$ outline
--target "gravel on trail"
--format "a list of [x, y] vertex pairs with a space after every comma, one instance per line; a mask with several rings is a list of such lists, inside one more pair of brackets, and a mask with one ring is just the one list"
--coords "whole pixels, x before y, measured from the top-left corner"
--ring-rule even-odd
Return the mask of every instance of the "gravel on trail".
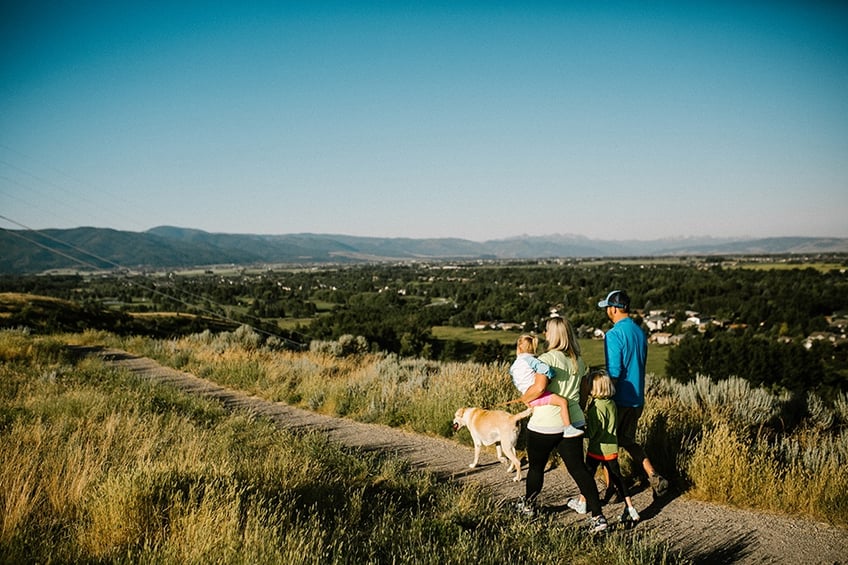
[[[694, 501], [672, 491], [662, 499], [655, 500], [649, 488], [631, 495], [642, 519], [636, 527], [655, 539], [669, 543], [672, 550], [697, 564], [734, 563], [746, 565], [783, 563], [792, 564], [848, 564], [848, 529], [811, 520]], [[96, 354], [109, 363], [156, 382], [167, 383], [190, 393], [216, 399], [229, 409], [246, 411], [269, 418], [282, 428], [323, 432], [334, 442], [346, 447], [365, 450], [378, 449], [407, 460], [415, 467], [427, 470], [446, 480], [464, 482], [473, 481], [491, 489], [496, 500], [509, 504], [524, 493], [524, 481], [513, 483], [514, 474], [506, 472], [506, 465], [497, 461], [493, 448], [484, 448], [479, 466], [471, 470], [468, 465], [473, 458], [473, 449], [452, 440], [412, 433], [381, 425], [362, 423], [347, 419], [322, 415], [278, 402], [271, 402], [159, 364], [151, 359], [133, 355], [121, 350], [101, 348], [79, 348], [85, 353]], [[547, 472], [540, 504], [565, 523], [586, 519], [565, 507], [567, 498], [578, 494], [577, 488], [562, 465]], [[615, 523], [623, 510], [623, 504], [607, 504], [604, 510], [609, 520]]]

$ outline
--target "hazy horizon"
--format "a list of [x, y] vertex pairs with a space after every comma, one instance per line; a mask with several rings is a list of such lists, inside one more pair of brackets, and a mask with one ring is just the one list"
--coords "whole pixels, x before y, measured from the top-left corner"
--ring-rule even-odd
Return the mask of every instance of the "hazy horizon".
[[[64, 228], [48, 227], [38, 229], [35, 231], [54, 230], [97, 229], [111, 229], [134, 233], [144, 233], [164, 228], [204, 232], [211, 235], [253, 236], [264, 237], [311, 236], [376, 239], [411, 239], [415, 240], [438, 239], [455, 239], [480, 243], [528, 239], [526, 238], [584, 240], [591, 242], [635, 242], [646, 243], [658, 241], [681, 242], [691, 241], [716, 242], [754, 241], [765, 239], [827, 239], [848, 240], [848, 237], [826, 236], [809, 236], [801, 234], [794, 234], [762, 237], [745, 235], [724, 237], [708, 235], [668, 236], [652, 238], [629, 237], [625, 238], [607, 237], [590, 237], [579, 234], [567, 233], [518, 234], [484, 239], [472, 239], [448, 235], [444, 236], [422, 237], [396, 236], [377, 236], [365, 234], [355, 234], [336, 232], [281, 232], [277, 233], [263, 232], [229, 232], [214, 230], [206, 230], [189, 226], [159, 225], [147, 229], [137, 230], [98, 226], [73, 226]], [[8, 229], [25, 232], [32, 227], [10, 222], [14, 227]], [[0, 214], [0, 220], [4, 219]]]
[[0, 229], [91, 227], [141, 232], [164, 225], [217, 233], [278, 235], [304, 233], [420, 239], [455, 238], [477, 241], [560, 235], [611, 241], [702, 238], [848, 237], [848, 4], [831, 2], [725, 2], [565, 4], [545, 2], [251, 2], [60, 2], [4, 3], [0, 9], [0, 211]]

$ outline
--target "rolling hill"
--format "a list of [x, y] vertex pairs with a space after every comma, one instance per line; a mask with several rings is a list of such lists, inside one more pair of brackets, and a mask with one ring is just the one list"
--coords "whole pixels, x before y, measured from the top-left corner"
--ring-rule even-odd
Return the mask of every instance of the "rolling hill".
[[0, 274], [37, 274], [61, 269], [88, 270], [124, 268], [129, 269], [161, 269], [224, 264], [242, 265], [273, 264], [345, 264], [382, 261], [505, 259], [620, 257], [847, 253], [848, 238], [789, 237], [760, 239], [680, 238], [645, 241], [629, 240], [596, 240], [574, 235], [526, 236], [480, 242], [455, 238], [436, 238], [428, 239], [364, 237], [333, 234], [296, 234], [274, 235], [213, 233], [187, 228], [161, 226], [142, 232], [87, 227], [33, 231], [25, 230], [0, 230]]

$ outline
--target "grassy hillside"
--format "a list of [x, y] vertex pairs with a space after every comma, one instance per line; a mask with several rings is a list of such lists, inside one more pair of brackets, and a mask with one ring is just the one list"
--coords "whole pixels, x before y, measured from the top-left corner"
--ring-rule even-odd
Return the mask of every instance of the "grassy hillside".
[[[157, 386], [89, 359], [79, 359], [56, 338], [35, 338], [20, 332], [0, 331], [0, 508], [0, 563], [41, 563], [225, 563], [346, 564], [351, 563], [446, 564], [547, 562], [551, 555], [579, 555], [588, 563], [674, 563], [680, 561], [663, 547], [642, 536], [618, 532], [595, 538], [586, 537], [575, 525], [564, 526], [545, 516], [530, 522], [473, 487], [461, 488], [420, 472], [381, 451], [348, 452], [316, 434], [290, 434], [246, 413], [226, 413], [217, 402], [188, 395], [167, 386]], [[101, 333], [75, 337], [83, 341], [110, 339]]]
[[208, 329], [215, 331], [233, 330], [238, 326], [232, 323], [210, 318], [181, 313], [130, 314], [113, 311], [94, 306], [83, 306], [71, 301], [24, 293], [0, 293], [0, 328], [12, 328], [25, 327], [37, 333], [72, 332], [81, 332], [87, 330], [105, 330], [123, 335], [140, 334], [155, 337], [167, 337], [202, 331]]
[[[841, 471], [848, 463], [848, 396], [841, 394], [831, 406], [813, 394], [797, 397], [785, 392], [756, 388], [737, 378], [714, 382], [704, 376], [685, 384], [654, 376], [648, 382], [645, 411], [640, 422], [640, 438], [652, 462], [692, 497], [744, 507], [807, 516], [837, 524], [848, 525], [848, 476]], [[123, 345], [136, 353], [153, 357], [170, 366], [273, 401], [281, 401], [318, 412], [404, 428], [421, 433], [452, 437], [450, 422], [457, 405], [492, 407], [516, 398], [514, 388], [507, 375], [508, 363], [445, 363], [378, 354], [335, 356], [324, 353], [271, 351], [259, 346], [249, 331], [243, 329], [228, 335], [199, 335], [165, 343], [134, 340]], [[622, 464], [627, 471], [632, 464], [622, 451]]]

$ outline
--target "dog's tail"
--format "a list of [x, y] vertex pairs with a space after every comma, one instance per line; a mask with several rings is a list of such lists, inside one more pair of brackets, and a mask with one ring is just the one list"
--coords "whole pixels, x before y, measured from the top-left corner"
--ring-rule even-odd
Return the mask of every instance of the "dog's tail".
[[533, 411], [533, 407], [529, 407], [523, 411], [519, 413], [514, 414], [512, 417], [513, 422], [516, 423], [525, 418], [529, 417]]

